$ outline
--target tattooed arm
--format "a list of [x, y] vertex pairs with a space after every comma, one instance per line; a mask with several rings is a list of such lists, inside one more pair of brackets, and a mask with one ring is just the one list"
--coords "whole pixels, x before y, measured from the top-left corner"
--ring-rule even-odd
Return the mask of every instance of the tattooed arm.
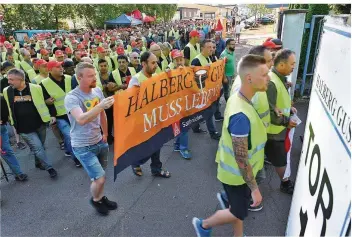
[[253, 174], [251, 165], [249, 164], [248, 153], [248, 137], [232, 137], [232, 142], [236, 161], [240, 170], [242, 176], [244, 180], [253, 193], [257, 188], [258, 190], [258, 187], [255, 178]]

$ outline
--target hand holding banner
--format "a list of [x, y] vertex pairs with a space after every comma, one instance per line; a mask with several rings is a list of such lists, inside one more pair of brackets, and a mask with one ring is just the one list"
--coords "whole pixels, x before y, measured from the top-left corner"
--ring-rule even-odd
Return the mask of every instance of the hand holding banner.
[[162, 147], [162, 145], [174, 137], [173, 127], [177, 124], [180, 131], [186, 130], [193, 124], [198, 123], [212, 115], [211, 105], [219, 98], [224, 74], [224, 64], [222, 59], [206, 67], [185, 67], [156, 75], [141, 83], [140, 87], [133, 87], [121, 93], [115, 95], [114, 114], [114, 135], [115, 139], [114, 148], [114, 157], [115, 175], [131, 164], [146, 157]]

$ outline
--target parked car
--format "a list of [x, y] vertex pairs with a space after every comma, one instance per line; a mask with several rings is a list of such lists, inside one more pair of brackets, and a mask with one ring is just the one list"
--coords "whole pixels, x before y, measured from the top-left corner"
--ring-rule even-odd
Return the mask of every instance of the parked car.
[[267, 24], [273, 24], [275, 22], [274, 19], [272, 19], [268, 17], [260, 17], [262, 18], [258, 18], [257, 21], [258, 24], [264, 24], [262, 25]]

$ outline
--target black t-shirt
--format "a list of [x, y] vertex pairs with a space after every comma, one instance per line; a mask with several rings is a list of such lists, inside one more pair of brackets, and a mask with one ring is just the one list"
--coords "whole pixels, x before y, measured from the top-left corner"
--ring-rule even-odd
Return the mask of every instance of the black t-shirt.
[[8, 107], [5, 99], [2, 95], [1, 98], [1, 120], [3, 125], [4, 125], [8, 122], [9, 114]]
[[[52, 116], [57, 118], [58, 119], [65, 119], [68, 123], [69, 121], [67, 114], [59, 116], [56, 116], [57, 112], [55, 107], [54, 104], [52, 105], [48, 105], [49, 111], [51, 115]], [[54, 79], [53, 78], [49, 73], [49, 78], [54, 82], [64, 91], [65, 91], [65, 83], [64, 76], [62, 76], [62, 80], [60, 81], [58, 81]], [[46, 89], [43, 85], [44, 84], [40, 83], [41, 86], [43, 91], [44, 99], [45, 100], [51, 97]]]
[[[194, 58], [191, 63], [191, 65], [196, 66], [202, 66], [198, 58]], [[209, 62], [207, 63], [211, 63], [211, 62], [208, 57], [205, 59]]]
[[[187, 45], [184, 49], [184, 58], [190, 60], [190, 49]], [[195, 50], [197, 50], [197, 46], [195, 44], [194, 46]]]
[[217, 60], [216, 56], [214, 55], [213, 55], [208, 58], [210, 58], [212, 62], [216, 62]]
[[26, 88], [21, 91], [14, 89], [14, 112], [17, 123], [17, 125], [16, 129], [18, 133], [31, 133], [36, 131], [43, 123], [43, 122], [33, 102], [32, 97], [30, 93], [30, 89], [28, 84], [26, 84]]

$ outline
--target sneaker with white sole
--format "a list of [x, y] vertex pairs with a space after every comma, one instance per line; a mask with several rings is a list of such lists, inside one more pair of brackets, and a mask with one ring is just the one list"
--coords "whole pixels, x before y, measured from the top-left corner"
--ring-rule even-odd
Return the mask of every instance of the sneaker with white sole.
[[196, 217], [195, 216], [192, 220], [192, 223], [196, 232], [197, 236], [198, 237], [210, 237], [211, 235], [212, 230], [211, 228], [209, 229], [204, 229], [202, 226], [202, 219], [200, 219]]

